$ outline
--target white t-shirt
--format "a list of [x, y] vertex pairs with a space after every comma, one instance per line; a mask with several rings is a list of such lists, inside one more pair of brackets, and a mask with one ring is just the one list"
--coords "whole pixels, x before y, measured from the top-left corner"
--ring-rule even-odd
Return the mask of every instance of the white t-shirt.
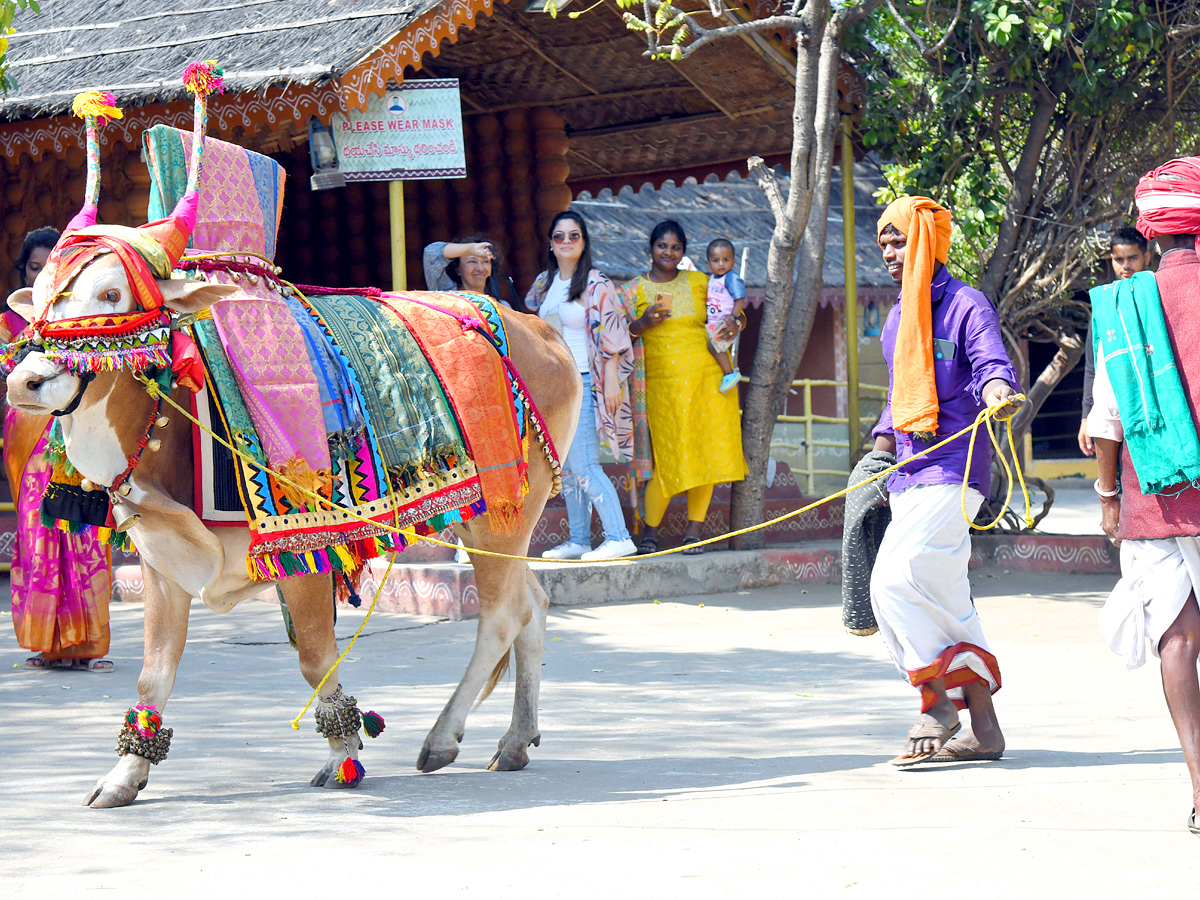
[[555, 325], [559, 329], [571, 351], [579, 372], [587, 374], [590, 370], [587, 348], [586, 331], [586, 313], [582, 303], [578, 301], [567, 301], [570, 280], [564, 280], [556, 275], [552, 279], [544, 300], [539, 309], [539, 316]]

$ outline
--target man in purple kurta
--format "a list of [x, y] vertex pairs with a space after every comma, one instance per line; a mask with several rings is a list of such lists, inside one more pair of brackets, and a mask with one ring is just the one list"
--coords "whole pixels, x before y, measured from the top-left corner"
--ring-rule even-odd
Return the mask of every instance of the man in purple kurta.
[[[908, 736], [906, 751], [891, 762], [901, 767], [929, 761], [944, 762], [999, 758], [1005, 745], [990, 696], [1001, 686], [999, 666], [990, 651], [971, 597], [968, 575], [970, 552], [969, 524], [962, 511], [962, 482], [967, 474], [966, 516], [974, 518], [990, 485], [991, 448], [987, 440], [977, 444], [967, 473], [968, 440], [964, 437], [917, 459], [913, 456], [969, 425], [987, 407], [1016, 408], [1011, 398], [1020, 382], [1003, 346], [997, 309], [985, 295], [949, 275], [943, 254], [927, 269], [933, 276], [916, 290], [904, 282], [917, 268], [905, 258], [916, 251], [906, 235], [922, 228], [916, 216], [938, 207], [929, 200], [912, 217], [911, 227], [903, 231], [894, 224], [897, 215], [886, 212], [880, 221], [879, 241], [888, 270], [908, 298], [891, 308], [882, 333], [882, 350], [891, 375], [888, 401], [874, 430], [876, 450], [895, 453], [898, 463], [910, 462], [891, 476], [888, 486], [892, 519], [881, 544], [872, 572], [871, 599], [879, 629], [893, 660], [922, 695], [921, 714]], [[917, 339], [933, 341], [932, 377], [937, 397], [937, 431], [919, 436], [896, 428], [892, 408], [899, 379], [915, 377], [896, 364], [903, 315], [919, 315], [918, 306], [928, 302], [930, 316]], [[972, 732], [957, 738], [960, 708], [970, 710]], [[947, 214], [940, 222], [948, 233]]]

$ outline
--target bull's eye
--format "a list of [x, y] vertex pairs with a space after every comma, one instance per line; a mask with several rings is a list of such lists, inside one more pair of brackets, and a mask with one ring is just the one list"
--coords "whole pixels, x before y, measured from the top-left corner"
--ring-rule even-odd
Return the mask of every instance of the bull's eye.
[[104, 295], [103, 300], [108, 303], [117, 304], [121, 299], [121, 294], [119, 290], [115, 289], [109, 289]]

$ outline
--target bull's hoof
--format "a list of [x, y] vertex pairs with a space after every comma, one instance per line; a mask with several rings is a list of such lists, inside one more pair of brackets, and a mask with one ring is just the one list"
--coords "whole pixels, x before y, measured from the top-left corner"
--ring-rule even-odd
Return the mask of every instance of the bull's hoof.
[[357, 787], [361, 780], [352, 782], [339, 781], [334, 775], [342, 763], [342, 759], [331, 759], [316, 773], [310, 781], [310, 785], [316, 787], [325, 787], [329, 789], [345, 789]]
[[498, 751], [492, 758], [487, 767], [488, 771], [519, 771], [529, 764], [528, 746], [540, 747], [540, 734], [535, 734], [527, 739], [519, 736], [515, 736], [510, 732], [501, 739], [498, 746]]
[[502, 749], [497, 752], [487, 766], [488, 771], [518, 771], [527, 766], [530, 760], [527, 751], [523, 748]]
[[431, 773], [447, 766], [455, 761], [459, 751], [457, 747], [446, 750], [432, 750], [427, 746], [422, 748], [417, 763], [417, 769], [424, 773]]
[[[101, 779], [85, 799], [84, 805], [96, 809], [125, 807], [132, 804], [139, 794], [139, 788], [117, 782], [110, 784]], [[143, 781], [142, 786], [147, 782]]]

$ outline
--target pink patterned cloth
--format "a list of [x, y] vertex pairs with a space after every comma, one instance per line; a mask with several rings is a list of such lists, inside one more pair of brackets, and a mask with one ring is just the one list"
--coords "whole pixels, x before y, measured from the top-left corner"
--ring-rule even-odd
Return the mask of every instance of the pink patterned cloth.
[[286, 304], [278, 302], [245, 303], [234, 300], [223, 300], [211, 306], [212, 316], [238, 382], [244, 402], [257, 430], [270, 465], [292, 478], [299, 476], [306, 487], [316, 490], [330, 479], [331, 461], [325, 431], [312, 423], [323, 422], [320, 393], [300, 328]]
[[[200, 201], [197, 226], [192, 235], [192, 246], [201, 252], [252, 252], [270, 257], [275, 235], [267, 235], [264, 223], [262, 206], [247, 151], [240, 146], [208, 138], [205, 142], [204, 162], [200, 183]], [[182, 144], [186, 165], [191, 166], [191, 134], [184, 133]], [[283, 191], [278, 191], [278, 205], [282, 206]], [[279, 208], [273, 221], [278, 221]]]
[[[107, 655], [109, 647], [109, 603], [112, 587], [109, 551], [93, 534], [69, 534], [42, 526], [39, 504], [51, 476], [51, 468], [44, 458], [48, 436], [47, 428], [25, 466], [19, 488], [17, 536], [14, 545], [11, 579], [13, 624], [19, 645], [28, 650], [41, 652], [48, 658], [93, 659]], [[5, 443], [23, 414], [11, 408], [6, 413]]]
[[[17, 531], [11, 569], [11, 595], [14, 630], [21, 648], [42, 653], [49, 659], [91, 659], [105, 656], [109, 648], [109, 624], [108, 607], [112, 587], [109, 551], [93, 534], [68, 534], [41, 525], [40, 502], [53, 473], [45, 457], [50, 429], [49, 417], [33, 416], [9, 407], [6, 411], [4, 426], [4, 463], [17, 507]], [[24, 319], [7, 309], [0, 317], [0, 341], [9, 341], [26, 326]]]

